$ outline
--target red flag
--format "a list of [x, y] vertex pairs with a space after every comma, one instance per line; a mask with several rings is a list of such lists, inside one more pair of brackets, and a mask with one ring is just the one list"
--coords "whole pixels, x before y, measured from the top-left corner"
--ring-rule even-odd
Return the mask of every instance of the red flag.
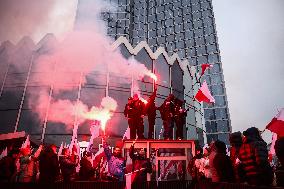
[[211, 94], [208, 88], [208, 86], [206, 82], [206, 81], [205, 79], [202, 85], [199, 89], [196, 95], [195, 94], [195, 99], [199, 101], [199, 102], [214, 103], [215, 103], [215, 99], [214, 98]]
[[266, 129], [270, 130], [271, 132], [275, 133], [280, 137], [284, 136], [284, 109], [283, 107], [280, 111], [271, 121], [266, 127]]
[[214, 66], [211, 64], [202, 64], [201, 67], [202, 69], [201, 76], [204, 74], [207, 68], [211, 68]]

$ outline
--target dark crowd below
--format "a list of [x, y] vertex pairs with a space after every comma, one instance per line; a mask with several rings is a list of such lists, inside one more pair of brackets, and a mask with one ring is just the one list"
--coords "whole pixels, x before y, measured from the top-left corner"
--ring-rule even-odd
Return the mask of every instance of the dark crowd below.
[[[40, 188], [52, 184], [54, 188], [124, 188], [127, 182], [126, 175], [135, 172], [136, 179], [131, 181], [133, 188], [198, 188], [202, 189], [209, 188], [259, 188], [284, 187], [284, 138], [278, 138], [275, 144], [275, 155], [268, 153], [267, 144], [262, 138], [258, 129], [253, 126], [242, 133], [238, 132], [230, 134], [230, 148], [227, 150], [225, 143], [218, 140], [212, 143], [207, 147], [196, 147], [196, 153], [187, 166], [187, 171], [191, 176], [192, 180], [164, 181], [159, 181], [161, 180], [146, 182], [147, 173], [153, 173], [155, 167], [146, 156], [142, 148], [134, 154], [134, 142], [131, 150], [132, 167], [127, 170], [126, 159], [122, 156], [120, 147], [115, 147], [112, 153], [106, 141], [103, 141], [103, 146], [104, 156], [97, 156], [92, 159], [93, 155], [89, 152], [84, 152], [82, 158], [71, 149], [67, 148], [63, 149], [59, 156], [56, 151], [57, 149], [56, 145], [41, 146], [33, 155], [29, 147], [18, 149], [10, 149], [7, 155], [0, 160], [0, 177], [2, 188]], [[108, 170], [103, 173], [101, 171], [103, 159], [107, 161]]]

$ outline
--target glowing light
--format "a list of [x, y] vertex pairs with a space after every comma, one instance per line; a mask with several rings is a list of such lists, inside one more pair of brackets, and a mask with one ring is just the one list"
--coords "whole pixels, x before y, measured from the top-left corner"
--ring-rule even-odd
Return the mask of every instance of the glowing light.
[[117, 102], [113, 99], [110, 97], [104, 97], [101, 102], [101, 107], [98, 108], [98, 107], [93, 106], [89, 112], [87, 112], [83, 115], [86, 119], [93, 120], [98, 120], [100, 123], [101, 128], [105, 133], [105, 129], [107, 121], [111, 118], [117, 106]]
[[149, 78], [150, 76], [153, 80], [154, 79], [155, 82], [157, 82], [157, 76], [153, 73], [149, 73]]
[[138, 98], [145, 104], [149, 103], [148, 102], [147, 100], [142, 97]]

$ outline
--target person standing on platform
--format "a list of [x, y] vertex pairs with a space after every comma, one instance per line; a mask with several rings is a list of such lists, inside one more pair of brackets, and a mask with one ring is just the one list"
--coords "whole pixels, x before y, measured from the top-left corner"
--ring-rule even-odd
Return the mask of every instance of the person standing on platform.
[[161, 117], [163, 121], [164, 133], [164, 139], [172, 139], [173, 137], [173, 127], [174, 109], [174, 100], [175, 98], [173, 94], [169, 94], [169, 95], [160, 107], [158, 108], [161, 114]]
[[133, 98], [128, 98], [128, 102], [125, 107], [124, 112], [125, 117], [129, 118], [128, 119], [128, 123], [130, 130], [130, 137], [131, 139], [135, 139], [136, 138], [136, 134], [138, 135], [138, 139], [144, 139], [144, 131], [143, 116], [144, 118], [143, 112], [144, 108], [144, 104], [139, 98], [137, 94], [134, 94]]
[[184, 102], [176, 98], [175, 100], [174, 115], [174, 121], [176, 125], [176, 138], [179, 140], [183, 139], [183, 128], [185, 123], [185, 119], [187, 114], [187, 110], [186, 110], [182, 108], [183, 103]]
[[149, 98], [147, 103], [145, 107], [145, 112], [148, 118], [148, 139], [153, 139], [154, 137], [154, 130], [156, 115], [156, 110], [157, 108], [155, 104], [155, 100], [157, 92], [157, 90], [156, 85], [154, 91]]

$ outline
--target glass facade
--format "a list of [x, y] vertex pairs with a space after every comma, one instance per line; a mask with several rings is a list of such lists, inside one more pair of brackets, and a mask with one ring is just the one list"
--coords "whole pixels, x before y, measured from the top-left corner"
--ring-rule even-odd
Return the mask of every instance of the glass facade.
[[220, 53], [218, 43], [212, 4], [211, 0], [111, 0], [119, 5], [119, 11], [116, 13], [104, 13], [102, 18], [108, 22], [108, 34], [116, 39], [121, 36], [125, 36], [134, 46], [142, 41], [146, 41], [154, 52], [158, 47], [164, 47], [169, 54], [177, 53], [180, 58], [188, 60], [190, 65], [200, 71], [200, 64], [207, 63], [213, 64], [213, 68], [207, 71], [204, 76], [216, 101], [215, 105], [210, 105], [204, 104], [205, 124], [207, 135], [207, 142], [218, 139], [228, 143], [228, 137], [231, 130], [230, 121], [221, 61]]
[[[68, 100], [73, 103], [79, 100], [88, 107], [99, 106], [102, 98], [107, 95], [117, 100], [118, 106], [113, 116], [108, 122], [106, 128], [106, 133], [111, 136], [122, 137], [128, 125], [123, 113], [124, 107], [131, 92], [132, 78], [125, 78], [117, 73], [106, 72], [106, 69], [94, 70], [85, 76], [86, 83], [82, 84], [79, 82], [81, 77], [79, 72], [72, 72], [72, 78], [68, 71], [63, 69], [56, 70], [55, 65], [51, 72], [59, 72], [62, 76], [67, 75], [62, 82], [55, 86], [52, 82], [41, 80], [47, 75], [51, 75], [50, 71], [42, 70], [42, 66], [37, 66], [38, 62], [38, 58], [49, 54], [53, 50], [45, 46], [53, 41], [57, 41], [53, 35], [47, 34], [38, 44], [34, 44], [30, 38], [24, 38], [16, 45], [6, 42], [1, 44], [0, 49], [0, 76], [1, 80], [0, 103], [0, 133], [8, 133], [16, 131], [24, 131], [31, 135], [32, 139], [40, 140], [43, 139], [47, 143], [54, 143], [59, 146], [62, 142], [70, 143], [73, 125], [77, 123], [75, 116], [69, 117], [69, 127], [65, 124], [51, 121], [48, 116], [50, 101], [45, 101], [46, 103], [40, 105], [40, 112], [46, 115], [46, 119], [39, 119], [38, 112], [34, 110], [30, 103], [37, 100], [39, 91], [48, 91], [49, 97], [55, 100]], [[193, 81], [185, 80], [190, 75], [188, 67], [181, 66], [182, 63], [177, 60], [173, 62], [168, 62], [165, 56], [166, 52], [161, 50], [159, 57], [153, 57], [153, 53], [147, 44], [142, 48], [133, 53], [133, 49], [128, 50], [124, 42], [116, 41], [121, 52], [125, 58], [133, 58], [142, 63], [150, 70], [158, 75], [159, 79], [157, 82], [158, 88], [156, 101], [156, 105], [160, 106], [171, 91], [180, 99], [186, 98], [187, 104], [184, 106], [189, 108], [188, 117], [193, 118], [187, 123], [193, 126], [197, 125], [196, 114], [202, 115], [201, 105], [196, 110], [193, 104], [193, 93], [191, 87]], [[136, 80], [139, 86], [140, 94], [146, 99], [152, 94], [154, 86], [153, 80], [145, 76], [144, 80]], [[87, 121], [80, 123], [78, 131], [78, 140], [81, 141], [83, 137], [90, 135], [89, 127], [90, 123]], [[162, 127], [162, 121], [157, 110], [158, 115], [156, 120], [155, 131], [156, 138], [164, 138], [160, 134]], [[148, 123], [147, 118], [144, 119], [145, 131], [145, 136], [147, 136], [148, 128]], [[66, 90], [56, 88], [61, 85], [68, 86]], [[191, 93], [184, 96], [184, 89]], [[184, 135], [188, 132], [184, 128]], [[53, 64], [47, 61], [48, 65]]]

